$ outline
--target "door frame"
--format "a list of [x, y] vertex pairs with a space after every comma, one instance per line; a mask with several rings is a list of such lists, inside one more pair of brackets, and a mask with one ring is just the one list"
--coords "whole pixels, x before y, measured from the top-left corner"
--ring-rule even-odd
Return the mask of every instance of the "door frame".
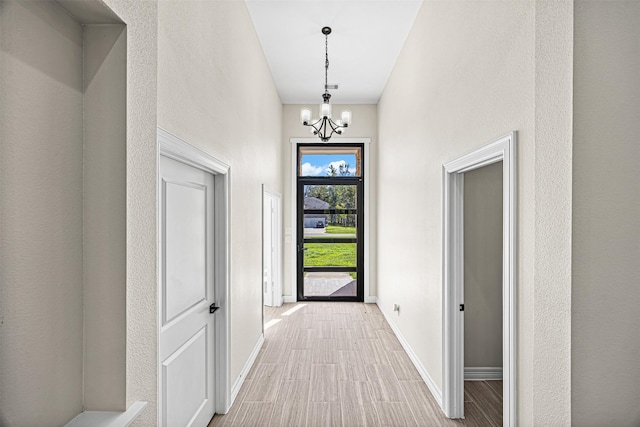
[[514, 131], [478, 149], [443, 165], [443, 348], [443, 409], [448, 418], [464, 418], [464, 316], [460, 316], [459, 305], [464, 303], [463, 297], [464, 285], [464, 221], [463, 201], [464, 191], [464, 173], [497, 162], [503, 161], [503, 252], [502, 256], [503, 374], [503, 422], [505, 426], [516, 426], [516, 420], [516, 257], [516, 141], [517, 133]]
[[[230, 350], [230, 294], [229, 290], [230, 278], [230, 239], [229, 204], [230, 182], [230, 166], [161, 128], [157, 128], [158, 149], [156, 182], [159, 181], [160, 168], [159, 164], [161, 156], [176, 160], [214, 175], [215, 203], [214, 215], [215, 239], [215, 276], [214, 287], [217, 305], [221, 308], [216, 312], [215, 333], [215, 370], [214, 401], [215, 413], [222, 414], [227, 413], [231, 405]], [[158, 419], [162, 420], [161, 375], [158, 375]], [[160, 197], [157, 197], [156, 218], [158, 226], [158, 236], [161, 235], [159, 216], [160, 212]], [[160, 277], [161, 259], [161, 246], [158, 245], [157, 261], [158, 277]], [[158, 319], [157, 328], [157, 343], [156, 354], [159, 355], [160, 331], [160, 319]], [[158, 305], [160, 300], [161, 286], [158, 282]], [[157, 356], [158, 372], [161, 368], [161, 361]], [[158, 306], [158, 313], [163, 312]]]
[[[290, 260], [291, 266], [290, 273], [291, 295], [284, 295], [284, 302], [297, 302], [297, 188], [297, 154], [299, 144], [311, 144], [320, 142], [317, 137], [305, 137], [303, 138], [290, 138], [291, 148], [291, 158], [290, 165], [291, 169], [290, 180], [290, 216], [291, 226], [286, 228], [286, 240], [290, 245]], [[363, 144], [364, 148], [364, 259], [363, 267], [364, 273], [364, 303], [377, 303], [377, 297], [370, 295], [370, 235], [370, 206], [371, 168], [370, 164], [371, 152], [371, 138], [345, 138], [333, 137], [325, 144]]]
[[[364, 224], [365, 215], [364, 202], [364, 186], [366, 170], [366, 153], [364, 153], [364, 144], [349, 143], [344, 145], [334, 141], [334, 145], [342, 148], [347, 147], [360, 148], [362, 152], [361, 168], [362, 176], [330, 177], [325, 176], [319, 177], [303, 177], [297, 176], [296, 219], [296, 235], [299, 239], [296, 243], [298, 250], [296, 277], [296, 289], [298, 301], [341, 301], [364, 302], [364, 280], [366, 276], [364, 262], [364, 246], [367, 240], [364, 234], [364, 226], [356, 226], [356, 242], [350, 242], [356, 244], [356, 257], [357, 289], [356, 296], [341, 296], [337, 297], [323, 296], [304, 296], [304, 273], [305, 269], [304, 260], [304, 221], [305, 212], [304, 205], [304, 188], [308, 185], [343, 185], [356, 187], [356, 198], [357, 224]], [[298, 148], [304, 147], [311, 148], [325, 147], [324, 143], [315, 142], [311, 144], [298, 144]], [[298, 156], [296, 164], [299, 168], [302, 157]], [[339, 271], [342, 267], [329, 267]], [[311, 267], [320, 270], [324, 267]], [[353, 267], [345, 267], [349, 269]]]
[[[275, 221], [276, 222], [275, 229], [271, 231], [275, 234], [275, 248], [274, 255], [276, 259], [274, 263], [274, 285], [272, 299], [274, 303], [273, 306], [281, 306], [283, 302], [282, 281], [282, 203], [282, 197], [279, 192], [272, 190], [265, 184], [262, 185], [263, 193], [262, 203], [263, 209], [263, 225], [264, 223], [264, 205], [265, 197], [268, 196], [272, 197], [276, 200]], [[264, 224], [263, 227], [263, 262], [262, 269], [264, 273]], [[264, 291], [262, 305], [264, 306]]]

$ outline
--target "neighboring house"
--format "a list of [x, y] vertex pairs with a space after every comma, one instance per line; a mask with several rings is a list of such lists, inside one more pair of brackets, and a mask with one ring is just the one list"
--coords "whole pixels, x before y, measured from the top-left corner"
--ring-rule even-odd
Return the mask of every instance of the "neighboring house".
[[[304, 228], [324, 228], [327, 224], [327, 216], [323, 214], [309, 214], [305, 215]], [[330, 204], [320, 199], [313, 197], [305, 197], [304, 204], [304, 209], [330, 209]]]

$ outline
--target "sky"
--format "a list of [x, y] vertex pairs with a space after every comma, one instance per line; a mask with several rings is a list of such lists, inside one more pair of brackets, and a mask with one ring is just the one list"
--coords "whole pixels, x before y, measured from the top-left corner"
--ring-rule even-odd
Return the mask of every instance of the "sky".
[[355, 154], [336, 154], [332, 155], [308, 154], [303, 154], [302, 159], [302, 176], [326, 176], [330, 165], [332, 165], [338, 170], [340, 164], [349, 163], [351, 173], [354, 174], [355, 172], [356, 159]]

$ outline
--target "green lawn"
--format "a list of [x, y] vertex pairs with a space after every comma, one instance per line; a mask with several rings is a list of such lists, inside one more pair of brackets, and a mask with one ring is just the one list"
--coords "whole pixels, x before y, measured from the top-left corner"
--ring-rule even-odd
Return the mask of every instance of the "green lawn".
[[325, 230], [327, 234], [355, 234], [356, 232], [356, 227], [347, 227], [331, 225], [328, 225]]
[[305, 243], [305, 249], [304, 266], [356, 266], [356, 243]]

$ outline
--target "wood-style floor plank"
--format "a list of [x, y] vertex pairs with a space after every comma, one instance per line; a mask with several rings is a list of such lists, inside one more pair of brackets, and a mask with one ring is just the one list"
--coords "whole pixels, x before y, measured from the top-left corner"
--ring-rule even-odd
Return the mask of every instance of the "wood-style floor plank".
[[307, 427], [335, 427], [342, 426], [341, 413], [341, 405], [337, 402], [309, 402], [306, 424]]
[[375, 407], [380, 419], [380, 426], [399, 427], [419, 426], [417, 422], [413, 416], [407, 402], [375, 402]]
[[342, 407], [342, 425], [347, 426], [375, 426], [380, 425], [379, 417], [372, 401], [368, 385], [366, 381], [342, 381], [340, 384], [340, 399]]
[[[281, 385], [269, 425], [270, 427], [293, 426], [300, 426], [305, 425], [307, 417], [308, 402], [308, 398], [310, 386], [310, 381], [288, 381], [284, 380]], [[261, 422], [266, 422], [266, 419]]]
[[309, 398], [310, 402], [338, 402], [337, 365], [333, 364], [313, 364], [311, 368], [311, 386]]
[[270, 419], [273, 409], [273, 403], [267, 402], [254, 402], [244, 401], [241, 406], [235, 419], [231, 425], [242, 427], [253, 427], [263, 425], [264, 421]]
[[424, 382], [421, 380], [417, 381], [401, 381], [400, 384], [412, 413], [420, 426], [425, 422], [430, 422], [434, 425], [440, 425], [435, 423], [436, 420], [440, 420], [444, 418], [444, 414], [433, 396]]
[[[476, 404], [481, 412], [484, 414], [487, 419], [496, 421], [491, 425], [502, 425], [502, 417], [503, 413], [502, 400], [485, 381], [465, 381], [464, 388], [464, 393], [468, 396], [468, 400]], [[466, 405], [465, 407], [465, 415], [466, 413]]]
[[244, 401], [264, 402], [271, 402], [275, 401], [280, 385], [284, 369], [284, 364], [263, 363], [259, 363], [252, 379], [252, 385], [244, 399]]
[[462, 426], [475, 427], [498, 426], [502, 423], [502, 381], [465, 383], [465, 420], [451, 420], [446, 418], [376, 305], [358, 303], [306, 302], [265, 309], [265, 322], [272, 321], [265, 330], [265, 342], [237, 397], [228, 414], [215, 416], [208, 427], [245, 426], [257, 427], [286, 426], [294, 427], [331, 426], [351, 427], [356, 426]]
[[400, 383], [396, 377], [394, 372], [390, 365], [367, 365], [365, 368], [366, 370], [372, 397], [374, 401], [395, 402], [400, 402], [407, 401], [400, 387]]
[[352, 350], [338, 350], [338, 377], [340, 381], [368, 381], [368, 379], [360, 352]]
[[503, 399], [503, 381], [501, 380], [493, 380], [489, 381], [486, 381], [487, 385], [489, 385], [494, 392], [498, 395], [501, 400]]
[[408, 381], [421, 380], [420, 375], [404, 350], [394, 350], [392, 351], [388, 351], [387, 356], [398, 380], [403, 381]]
[[290, 353], [289, 358], [285, 367], [284, 380], [310, 380], [312, 354], [312, 350], [308, 349], [292, 349]]

